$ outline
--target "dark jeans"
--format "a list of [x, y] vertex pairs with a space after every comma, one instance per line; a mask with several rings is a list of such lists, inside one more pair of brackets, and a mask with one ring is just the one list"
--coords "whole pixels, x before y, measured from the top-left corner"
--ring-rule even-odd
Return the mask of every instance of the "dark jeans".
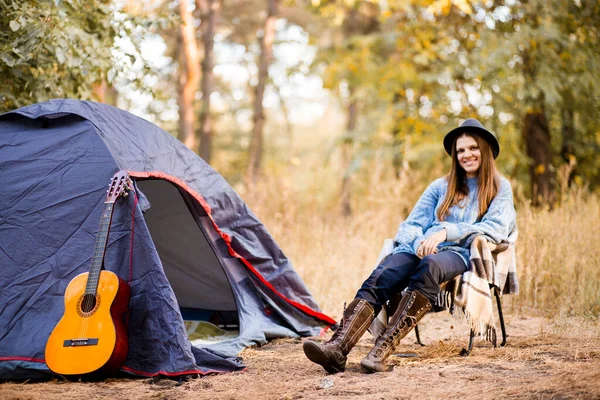
[[427, 298], [433, 305], [436, 300], [440, 289], [440, 284], [466, 271], [466, 266], [461, 256], [451, 251], [443, 251], [436, 254], [430, 255], [420, 259], [415, 255], [403, 252], [391, 255], [384, 259], [380, 265], [375, 269], [357, 292], [356, 297], [367, 300], [374, 307], [376, 315], [393, 294], [399, 293], [406, 288], [411, 291], [417, 290]]

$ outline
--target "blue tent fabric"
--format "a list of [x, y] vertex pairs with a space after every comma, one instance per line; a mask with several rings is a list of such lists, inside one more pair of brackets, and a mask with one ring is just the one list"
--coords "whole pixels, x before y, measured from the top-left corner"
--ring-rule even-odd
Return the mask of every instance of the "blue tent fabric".
[[[64, 311], [64, 290], [72, 278], [88, 270], [108, 183], [114, 174], [121, 169], [167, 177], [197, 210], [193, 216], [222, 267], [235, 299], [240, 329], [238, 337], [207, 348], [191, 345], [178, 305], [184, 300], [176, 297], [145, 219], [145, 212], [152, 209], [152, 201], [148, 201], [136, 181], [137, 195], [117, 199], [105, 256], [105, 267], [130, 283], [132, 291], [128, 326], [129, 352], [123, 371], [140, 376], [198, 374], [242, 370], [244, 366], [236, 354], [246, 346], [261, 344], [272, 338], [316, 335], [334, 321], [321, 313], [315, 301], [289, 261], [258, 219], [221, 176], [179, 141], [151, 123], [111, 106], [90, 102], [61, 99], [26, 107], [0, 116], [0, 379], [33, 379], [53, 376], [44, 363], [45, 342]], [[194, 203], [203, 198], [207, 210]]]

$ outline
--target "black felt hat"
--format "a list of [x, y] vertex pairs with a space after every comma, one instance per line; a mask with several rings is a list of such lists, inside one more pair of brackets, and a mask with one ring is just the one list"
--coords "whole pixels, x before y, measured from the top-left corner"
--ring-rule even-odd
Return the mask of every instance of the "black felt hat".
[[460, 126], [447, 133], [443, 141], [446, 152], [450, 155], [452, 154], [452, 147], [457, 137], [464, 133], [469, 133], [476, 134], [485, 140], [491, 147], [494, 159], [498, 157], [500, 150], [499, 144], [495, 135], [495, 134], [485, 128], [477, 119], [469, 118], [463, 122]]

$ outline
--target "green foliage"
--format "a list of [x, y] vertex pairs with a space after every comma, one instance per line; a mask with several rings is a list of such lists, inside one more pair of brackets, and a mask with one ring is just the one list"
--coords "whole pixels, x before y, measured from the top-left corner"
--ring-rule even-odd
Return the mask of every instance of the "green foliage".
[[92, 96], [92, 84], [110, 81], [109, 72], [113, 67], [113, 58], [112, 51], [115, 38], [118, 34], [119, 25], [116, 20], [111, 0], [0, 0], [0, 12], [2, 16], [0, 23], [0, 74], [3, 78], [0, 82], [0, 112], [57, 97], [70, 97], [89, 100]]
[[[600, 121], [596, 112], [600, 91], [595, 72], [600, 65], [600, 44], [599, 40], [600, 4], [596, 2], [568, 2], [556, 1], [519, 3], [502, 6], [502, 17], [494, 21], [494, 29], [481, 29], [482, 46], [480, 51], [470, 58], [470, 64], [478, 66], [482, 78], [483, 86], [494, 93], [494, 109], [511, 115], [518, 129], [524, 115], [543, 103], [550, 123], [554, 156], [553, 166], [557, 170], [572, 157], [578, 166], [575, 170], [576, 180], [584, 181], [593, 186], [600, 184], [600, 171], [596, 157], [590, 154], [600, 149], [596, 135], [600, 127]], [[486, 11], [498, 14], [498, 8]], [[569, 148], [569, 154], [565, 154], [565, 148]], [[573, 120], [569, 121], [569, 114]]]
[[[318, 60], [324, 66], [322, 76], [326, 86], [338, 92], [344, 102], [349, 101], [347, 88], [351, 88], [352, 98], [360, 100], [361, 110], [358, 124], [369, 128], [359, 130], [361, 146], [355, 149], [357, 159], [380, 146], [392, 147], [395, 165], [407, 161], [412, 168], [437, 162], [443, 150], [430, 151], [430, 144], [439, 144], [444, 133], [464, 118], [477, 117], [498, 134], [503, 150], [501, 165], [505, 173], [524, 182], [529, 180], [529, 164], [520, 133], [524, 116], [543, 101], [550, 124], [554, 157], [553, 168], [558, 170], [571, 156], [576, 161], [575, 180], [595, 186], [600, 184], [600, 171], [598, 159], [600, 122], [597, 111], [600, 89], [596, 75], [600, 64], [600, 3], [572, 1], [521, 2], [515, 1], [486, 2], [463, 0], [368, 2], [358, 0], [351, 2], [312, 1], [312, 10], [330, 21], [331, 40], [322, 45]], [[571, 129], [563, 115], [574, 115]]]
[[[443, 1], [431, 2], [415, 0], [380, 4], [360, 1], [349, 3], [320, 2], [314, 9], [333, 21], [330, 35], [333, 39], [321, 50], [318, 62], [325, 66], [322, 74], [325, 86], [339, 92], [343, 101], [350, 101], [349, 94], [360, 102], [359, 129], [351, 135], [359, 145], [355, 147], [355, 157], [361, 159], [366, 154], [376, 154], [391, 159], [398, 173], [409, 166], [418, 167], [436, 162], [444, 157], [439, 143], [445, 131], [456, 124], [458, 116], [469, 117], [478, 112], [466, 101], [464, 65], [456, 61], [475, 46], [471, 44], [479, 37], [471, 35], [464, 26], [470, 24], [468, 3], [460, 1]], [[454, 97], [449, 96], [449, 92], [456, 93]]]

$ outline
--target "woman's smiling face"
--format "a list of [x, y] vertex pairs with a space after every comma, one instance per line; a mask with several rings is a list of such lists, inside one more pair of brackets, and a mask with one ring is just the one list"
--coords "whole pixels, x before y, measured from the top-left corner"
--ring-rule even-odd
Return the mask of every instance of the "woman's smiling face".
[[479, 176], [478, 173], [481, 166], [481, 152], [477, 143], [473, 137], [466, 134], [464, 134], [458, 138], [456, 142], [456, 152], [459, 165], [464, 169], [468, 178]]

